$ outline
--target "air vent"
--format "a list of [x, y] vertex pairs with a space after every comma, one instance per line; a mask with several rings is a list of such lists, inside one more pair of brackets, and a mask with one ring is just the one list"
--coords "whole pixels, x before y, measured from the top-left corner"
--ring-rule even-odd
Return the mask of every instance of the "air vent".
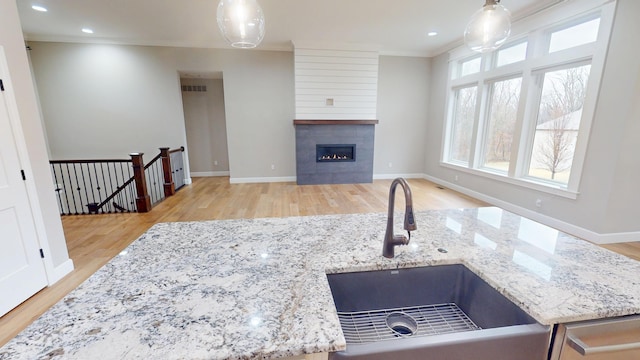
[[205, 92], [208, 90], [207, 89], [206, 85], [182, 85], [182, 91], [185, 92]]

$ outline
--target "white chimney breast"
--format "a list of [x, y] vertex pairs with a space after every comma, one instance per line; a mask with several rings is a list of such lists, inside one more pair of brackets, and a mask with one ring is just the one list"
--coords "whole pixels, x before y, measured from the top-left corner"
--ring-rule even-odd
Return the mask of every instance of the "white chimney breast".
[[322, 46], [302, 44], [294, 42], [296, 120], [377, 120], [377, 99], [378, 63], [379, 51], [366, 46]]

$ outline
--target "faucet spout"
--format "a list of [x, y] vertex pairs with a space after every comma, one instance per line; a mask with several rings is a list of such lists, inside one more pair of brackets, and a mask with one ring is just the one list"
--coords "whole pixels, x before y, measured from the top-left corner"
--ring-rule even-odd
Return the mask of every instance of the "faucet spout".
[[[412, 197], [411, 190], [407, 182], [402, 178], [396, 178], [392, 183], [390, 187], [389, 196], [388, 212], [387, 225], [384, 239], [383, 250], [383, 256], [387, 258], [394, 258], [394, 249], [396, 245], [406, 245], [410, 242], [411, 231], [416, 230], [417, 228], [415, 221], [412, 202]], [[394, 235], [394, 213], [395, 191], [398, 184], [400, 184], [404, 190], [405, 202], [404, 228], [408, 233], [408, 237], [404, 235]]]

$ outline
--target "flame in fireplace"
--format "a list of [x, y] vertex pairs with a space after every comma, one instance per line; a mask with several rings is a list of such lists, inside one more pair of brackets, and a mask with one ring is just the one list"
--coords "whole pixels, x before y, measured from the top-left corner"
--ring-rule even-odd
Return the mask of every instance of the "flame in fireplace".
[[331, 155], [324, 155], [320, 157], [320, 160], [347, 160], [351, 158], [347, 155], [341, 154], [335, 154], [335, 153]]

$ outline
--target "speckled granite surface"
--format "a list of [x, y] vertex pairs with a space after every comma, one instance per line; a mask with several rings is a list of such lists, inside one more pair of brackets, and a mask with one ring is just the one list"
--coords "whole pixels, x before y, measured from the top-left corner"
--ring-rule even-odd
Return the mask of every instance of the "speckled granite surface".
[[[416, 212], [417, 231], [413, 232], [410, 246], [396, 247], [396, 259], [386, 259], [381, 256], [386, 214], [343, 215], [157, 224], [0, 350], [0, 359], [265, 359], [344, 349], [345, 345], [325, 274], [329, 273], [457, 263], [464, 264], [542, 323], [549, 324], [640, 313], [640, 263], [496, 208]], [[436, 248], [447, 248], [447, 253], [438, 252]]]

